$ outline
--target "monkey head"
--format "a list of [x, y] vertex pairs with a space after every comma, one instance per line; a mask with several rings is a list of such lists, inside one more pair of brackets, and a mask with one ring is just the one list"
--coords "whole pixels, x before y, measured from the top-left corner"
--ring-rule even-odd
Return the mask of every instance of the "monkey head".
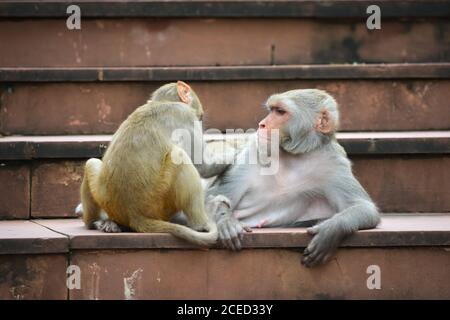
[[178, 102], [182, 102], [190, 106], [190, 109], [199, 120], [202, 120], [203, 114], [204, 113], [202, 105], [198, 97], [194, 91], [189, 85], [182, 81], [178, 81], [175, 83], [169, 83], [162, 86], [155, 91], [152, 95], [150, 100], [153, 101]]
[[281, 148], [290, 153], [297, 154], [309, 152], [321, 146], [328, 141], [334, 136], [339, 120], [339, 116], [337, 104], [333, 97], [324, 91], [316, 89], [298, 89], [270, 96], [265, 105], [269, 113], [259, 124], [258, 133], [259, 139], [270, 142], [271, 130], [278, 129]]

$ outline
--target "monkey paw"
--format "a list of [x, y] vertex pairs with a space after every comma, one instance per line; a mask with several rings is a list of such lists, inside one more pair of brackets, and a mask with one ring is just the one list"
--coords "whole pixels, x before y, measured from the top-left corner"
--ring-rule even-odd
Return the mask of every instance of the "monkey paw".
[[120, 226], [113, 221], [109, 219], [105, 219], [107, 220], [98, 220], [93, 223], [95, 229], [102, 231], [106, 233], [118, 233], [122, 232]]
[[313, 236], [313, 239], [312, 239], [303, 253], [302, 264], [308, 267], [313, 267], [329, 261], [334, 254], [345, 235], [345, 233], [336, 221], [332, 220], [326, 220], [326, 221], [307, 229], [308, 234]]
[[83, 216], [83, 210], [82, 203], [79, 203], [75, 209], [75, 212], [76, 216], [81, 217]]
[[241, 242], [243, 238], [244, 231], [251, 232], [251, 229], [247, 227], [242, 224], [235, 218], [231, 216], [225, 216], [227, 217], [222, 217], [218, 220], [217, 225], [219, 234], [219, 238], [221, 241], [223, 246], [231, 250], [235, 251], [239, 251], [242, 247]]
[[223, 246], [231, 250], [236, 251], [240, 250], [244, 231], [251, 232], [251, 229], [243, 225], [234, 217], [231, 208], [231, 201], [226, 196], [220, 195], [215, 196], [211, 195], [207, 199], [207, 211], [213, 216], [216, 221], [220, 240]]

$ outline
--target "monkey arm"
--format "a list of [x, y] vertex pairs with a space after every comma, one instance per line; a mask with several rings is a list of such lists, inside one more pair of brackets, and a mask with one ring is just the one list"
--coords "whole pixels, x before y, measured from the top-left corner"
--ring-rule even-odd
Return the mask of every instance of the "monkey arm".
[[331, 204], [337, 208], [338, 213], [331, 218], [339, 222], [344, 230], [348, 234], [361, 229], [366, 229], [376, 227], [380, 220], [378, 209], [361, 185], [355, 178], [350, 170], [345, 170], [343, 175], [341, 174], [337, 175], [326, 192], [326, 196], [329, 200]]
[[343, 170], [344, 174], [337, 175], [326, 189], [325, 194], [331, 205], [338, 209], [338, 213], [332, 217], [306, 230], [313, 238], [308, 245], [304, 252], [304, 257], [302, 262], [308, 267], [323, 263], [329, 260], [343, 239], [347, 236], [360, 229], [374, 228], [379, 222], [380, 218], [377, 208], [358, 181], [354, 177], [350, 170]]
[[204, 145], [205, 150], [201, 164], [194, 164], [199, 173], [202, 178], [210, 178], [218, 175], [222, 173], [229, 167], [231, 162], [224, 157], [216, 157], [210, 152], [206, 149], [206, 145]]
[[225, 247], [234, 251], [241, 249], [241, 242], [244, 231], [251, 232], [251, 229], [243, 225], [239, 220], [234, 217], [233, 212], [237, 205], [248, 190], [249, 186], [246, 174], [249, 168], [245, 165], [238, 165], [236, 164], [231, 166], [228, 170], [218, 177], [210, 187], [206, 191], [208, 199], [221, 199], [222, 204], [217, 206], [215, 210], [211, 210], [210, 213], [215, 221], [216, 221], [219, 233], [219, 238]]
[[234, 154], [229, 152], [216, 153], [212, 153], [207, 146], [206, 142], [204, 141], [202, 128], [200, 124], [195, 123], [192, 129], [190, 128], [191, 137], [193, 144], [190, 143], [191, 139], [187, 139], [181, 142], [184, 150], [190, 154], [194, 165], [202, 178], [210, 178], [218, 175], [224, 172], [230, 165], [233, 162]]
[[[214, 182], [210, 185], [206, 191], [207, 196], [211, 196], [222, 195], [229, 199], [230, 206], [230, 210], [233, 211], [241, 200], [250, 187], [248, 182], [249, 178], [248, 171], [249, 173], [249, 165], [236, 163], [231, 165], [218, 176]], [[237, 161], [241, 160], [239, 158], [238, 157]], [[247, 152], [245, 149], [243, 153]], [[239, 157], [242, 155], [237, 155]]]

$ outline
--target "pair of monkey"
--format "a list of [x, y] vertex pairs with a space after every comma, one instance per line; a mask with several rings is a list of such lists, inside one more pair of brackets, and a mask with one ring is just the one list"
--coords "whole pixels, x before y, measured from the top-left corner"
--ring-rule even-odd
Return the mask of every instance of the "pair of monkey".
[[[183, 81], [162, 86], [156, 90], [146, 104], [136, 109], [121, 125], [115, 134], [102, 160], [90, 159], [86, 162], [84, 178], [81, 187], [81, 208], [86, 227], [111, 232], [120, 232], [123, 226], [138, 232], [167, 232], [201, 246], [214, 244], [218, 237], [228, 249], [240, 250], [243, 233], [257, 227], [311, 226], [306, 230], [313, 237], [304, 252], [302, 262], [308, 268], [329, 260], [344, 237], [360, 229], [374, 228], [380, 220], [377, 208], [363, 188], [352, 174], [350, 162], [335, 136], [339, 118], [336, 101], [326, 92], [314, 89], [294, 90], [272, 95], [266, 102], [268, 114], [259, 124], [258, 132], [236, 154], [234, 164], [224, 163], [208, 151], [202, 137], [202, 129], [196, 121], [203, 117], [203, 108], [195, 92]], [[274, 132], [279, 145], [278, 170], [271, 175], [261, 175], [261, 163], [249, 164], [246, 160], [252, 151], [258, 153], [272, 142]], [[174, 143], [171, 136], [175, 129], [183, 129], [190, 133], [190, 138]], [[192, 145], [203, 145], [202, 162], [192, 163]], [[182, 212], [187, 220], [187, 226], [170, 222], [177, 212]], [[206, 188], [206, 196], [200, 179], [215, 176], [215, 180]]]

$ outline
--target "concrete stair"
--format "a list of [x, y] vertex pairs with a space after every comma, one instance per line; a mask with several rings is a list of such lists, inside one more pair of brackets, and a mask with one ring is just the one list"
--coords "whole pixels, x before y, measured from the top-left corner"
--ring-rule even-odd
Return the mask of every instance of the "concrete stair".
[[246, 1], [173, 1], [130, 1], [126, 3], [113, 2], [79, 3], [84, 19], [81, 31], [73, 32], [65, 27], [67, 1], [31, 1], [21, 7], [7, 3], [2, 4], [0, 16], [22, 18], [18, 20], [4, 19], [0, 24], [0, 36], [8, 45], [2, 51], [0, 66], [29, 67], [131, 66], [268, 65], [274, 64], [357, 63], [448, 62], [448, 2], [443, 0], [433, 1], [383, 1], [379, 3], [383, 17], [382, 32], [373, 32], [366, 29], [366, 8], [373, 3], [367, 0], [341, 1]]
[[0, 62], [0, 94], [2, 98], [2, 107], [0, 111], [0, 135], [56, 135], [79, 134], [112, 134], [128, 114], [147, 100], [151, 92], [165, 82], [179, 80], [189, 81], [201, 97], [206, 110], [205, 127], [223, 130], [231, 128], [247, 129], [256, 127], [265, 112], [260, 106], [270, 94], [297, 88], [317, 87], [329, 91], [339, 101], [341, 113], [341, 131], [447, 130], [450, 126], [450, 120], [444, 116], [448, 111], [450, 75], [450, 62], [414, 64], [322, 65], [204, 67], [174, 67], [166, 68], [144, 67], [40, 68], [2, 68]]
[[[218, 248], [199, 250], [166, 234], [108, 234], [86, 230], [79, 219], [16, 221], [0, 221], [0, 268], [3, 278], [0, 288], [0, 298], [8, 299], [187, 299], [296, 299], [450, 299], [450, 288], [447, 280], [450, 276], [449, 246], [450, 242], [450, 216], [430, 215], [391, 215], [384, 217], [381, 225], [375, 230], [360, 231], [345, 241], [336, 256], [329, 264], [313, 269], [304, 268], [300, 263], [301, 253], [310, 239], [304, 229], [261, 229], [245, 235], [243, 242], [244, 249], [238, 254]], [[67, 289], [66, 284], [66, 267], [73, 264], [80, 268], [80, 289]], [[381, 268], [381, 288], [370, 290], [367, 286], [367, 268], [373, 264]]]
[[[383, 212], [450, 212], [450, 171], [445, 169], [450, 166], [450, 131], [426, 131], [424, 132], [381, 132], [339, 133], [337, 137], [353, 161], [355, 174], [377, 203]], [[82, 179], [84, 162], [91, 157], [101, 157], [111, 139], [111, 135], [73, 136], [13, 136], [0, 138], [0, 176], [4, 182], [1, 187], [0, 198], [3, 204], [0, 210], [0, 216], [5, 219], [24, 219], [41, 217], [74, 217], [74, 207], [79, 203], [79, 189]], [[214, 141], [225, 136], [209, 135], [207, 139]]]
[[[71, 31], [66, 28], [66, 0], [0, 1], [0, 43], [4, 44], [0, 51], [0, 220], [0, 299], [301, 299], [305, 298], [386, 299], [450, 299], [450, 123], [449, 111], [450, 91], [450, 0], [412, 0], [378, 1], [382, 14], [382, 29], [370, 31], [366, 26], [368, 0], [280, 1], [275, 0], [123, 1], [116, 0], [78, 1], [82, 14], [82, 30]], [[300, 256], [309, 239], [304, 229], [260, 229], [245, 235], [243, 252], [233, 254], [218, 247], [202, 251], [167, 234], [105, 234], [84, 229], [80, 220], [74, 218], [73, 210], [78, 202], [84, 162], [88, 157], [101, 157], [118, 125], [162, 83], [184, 79], [191, 83], [203, 101], [206, 111], [205, 127], [222, 130], [254, 128], [265, 112], [260, 106], [270, 94], [296, 88], [322, 88], [333, 94], [339, 103], [342, 121], [338, 138], [354, 164], [355, 174], [384, 213], [381, 226], [374, 230], [360, 231], [344, 241], [334, 261], [315, 270], [300, 266]], [[68, 265], [78, 265], [81, 271], [81, 289], [69, 290], [66, 285]], [[367, 286], [367, 267], [377, 265], [381, 270], [381, 290], [370, 290]], [[206, 135], [212, 141], [224, 139], [222, 135]]]

